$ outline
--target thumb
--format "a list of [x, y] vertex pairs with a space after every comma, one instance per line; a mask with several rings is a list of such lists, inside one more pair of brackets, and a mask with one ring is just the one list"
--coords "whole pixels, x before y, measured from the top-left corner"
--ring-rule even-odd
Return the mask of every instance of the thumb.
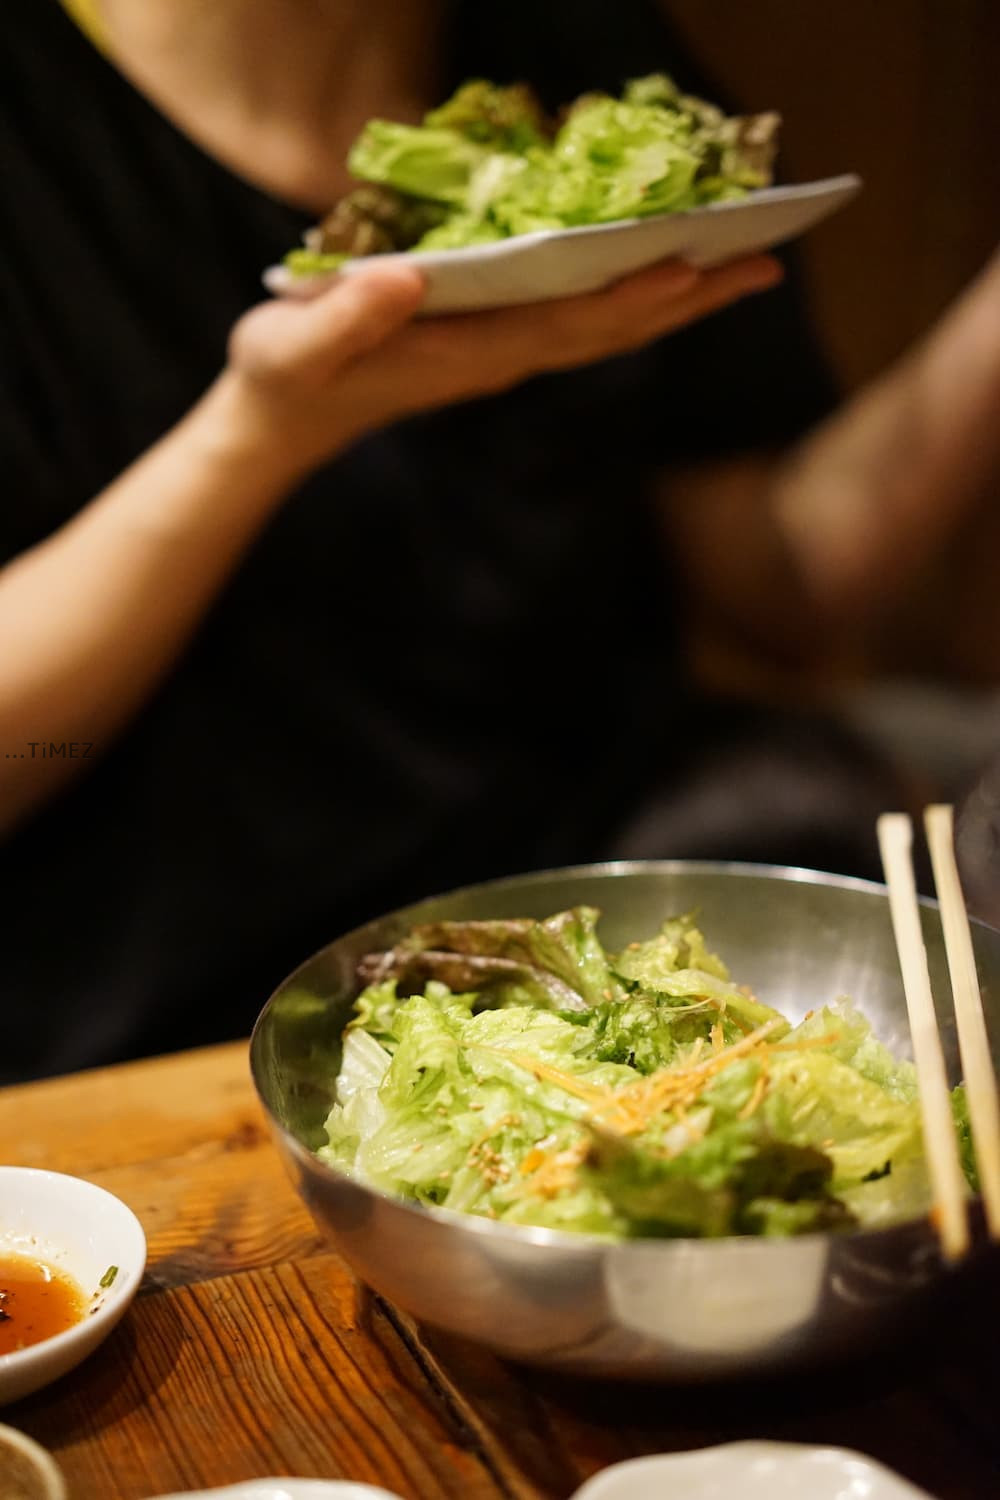
[[414, 316], [424, 296], [424, 281], [415, 268], [398, 264], [370, 267], [336, 281], [320, 295], [310, 300], [277, 300], [254, 308], [237, 323], [229, 339], [229, 364], [254, 379], [268, 381], [289, 376], [319, 382], [379, 345]]

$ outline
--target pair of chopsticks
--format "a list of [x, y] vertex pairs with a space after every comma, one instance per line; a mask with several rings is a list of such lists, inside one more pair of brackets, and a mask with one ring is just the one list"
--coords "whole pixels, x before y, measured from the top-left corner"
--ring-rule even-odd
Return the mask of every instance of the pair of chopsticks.
[[[878, 819], [877, 832], [908, 1011], [919, 1090], [925, 1148], [936, 1211], [932, 1214], [946, 1259], [959, 1259], [969, 1249], [968, 1195], [959, 1157], [943, 1054], [930, 983], [912, 861], [913, 829], [908, 815], [889, 812]], [[953, 808], [942, 803], [924, 809], [924, 825], [940, 909], [971, 1128], [989, 1236], [1000, 1240], [1000, 1109], [969, 924], [955, 856]]]

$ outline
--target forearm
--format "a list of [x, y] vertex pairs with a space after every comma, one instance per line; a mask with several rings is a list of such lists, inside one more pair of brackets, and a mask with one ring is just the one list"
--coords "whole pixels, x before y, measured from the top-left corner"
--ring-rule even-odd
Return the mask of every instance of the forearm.
[[776, 476], [772, 510], [784, 540], [818, 604], [834, 616], [846, 611], [877, 612], [913, 577], [972, 510], [1000, 465], [1000, 260], [998, 256], [925, 341], [809, 439]]
[[780, 664], [849, 670], [885, 640], [885, 626], [901, 608], [911, 618], [913, 597], [953, 536], [987, 521], [977, 509], [1000, 470], [1000, 263], [998, 259], [941, 323], [930, 338], [788, 454], [745, 458], [669, 476], [664, 491], [668, 528], [680, 575], [711, 629], [738, 636]]
[[764, 453], [669, 473], [661, 489], [671, 593], [681, 604], [680, 617], [687, 636], [687, 648], [696, 673], [722, 678], [728, 688], [743, 679], [751, 692], [765, 691], [769, 675], [776, 672], [782, 680], [789, 674], [825, 666], [835, 644], [829, 622], [811, 594], [797, 562], [773, 517], [773, 496], [785, 462], [780, 454]]
[[[186, 418], [60, 530], [0, 571], [0, 832], [12, 824], [98, 755], [137, 711], [178, 656], [243, 552], [293, 483], [297, 475], [273, 449], [256, 442], [249, 413], [231, 376], [223, 376]], [[36, 747], [54, 742], [94, 746], [89, 757], [42, 755]]]

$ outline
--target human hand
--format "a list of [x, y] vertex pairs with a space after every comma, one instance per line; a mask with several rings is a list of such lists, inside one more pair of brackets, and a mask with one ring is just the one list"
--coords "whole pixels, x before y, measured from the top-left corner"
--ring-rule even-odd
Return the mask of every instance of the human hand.
[[256, 306], [240, 320], [231, 334], [226, 380], [245, 439], [267, 459], [279, 458], [295, 473], [316, 466], [371, 430], [421, 410], [443, 406], [507, 389], [534, 375], [587, 364], [640, 347], [781, 279], [780, 264], [769, 256], [753, 256], [702, 273], [673, 261], [630, 277], [603, 291], [541, 304], [414, 321], [425, 288], [418, 270], [403, 265], [371, 266], [307, 302], [275, 301]]

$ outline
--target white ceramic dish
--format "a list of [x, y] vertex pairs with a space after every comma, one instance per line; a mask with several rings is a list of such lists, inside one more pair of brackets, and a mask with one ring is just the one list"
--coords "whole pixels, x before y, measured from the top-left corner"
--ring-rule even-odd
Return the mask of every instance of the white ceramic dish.
[[0, 1495], [5, 1500], [67, 1500], [67, 1492], [61, 1472], [48, 1452], [24, 1433], [5, 1425], [0, 1425]]
[[[862, 1454], [843, 1449], [768, 1442], [740, 1442], [683, 1453], [651, 1456], [612, 1465], [585, 1483], [571, 1500], [933, 1500], [930, 1496]], [[157, 1497], [161, 1500], [305, 1500], [400, 1500], [397, 1496], [378, 1488], [348, 1482], [268, 1478], [220, 1489]]]
[[[845, 175], [805, 184], [762, 189], [740, 200], [724, 201], [687, 212], [518, 236], [494, 243], [462, 249], [378, 257], [381, 263], [398, 259], [419, 267], [427, 281], [427, 294], [422, 309], [425, 314], [466, 311], [542, 301], [598, 289], [661, 260], [676, 257], [700, 267], [716, 265], [747, 253], [762, 251], [798, 236], [850, 201], [862, 186], [859, 176]], [[305, 298], [314, 296], [338, 276], [350, 275], [372, 262], [363, 258], [345, 263], [339, 271], [312, 277], [293, 276], [283, 265], [265, 270], [263, 282], [274, 294]]]
[[157, 1500], [222, 1500], [225, 1496], [230, 1500], [401, 1500], [398, 1495], [380, 1488], [349, 1481], [336, 1481], [283, 1478], [264, 1478], [227, 1487], [195, 1492], [182, 1492], [154, 1498]]
[[869, 1458], [851, 1450], [769, 1442], [740, 1442], [684, 1453], [647, 1457], [616, 1464], [593, 1477], [578, 1490], [572, 1500], [933, 1500], [925, 1493]]
[[[35, 1391], [70, 1370], [94, 1350], [118, 1322], [137, 1291], [145, 1265], [146, 1241], [140, 1222], [126, 1205], [107, 1191], [78, 1177], [31, 1168], [0, 1167], [0, 1254], [19, 1254], [37, 1259], [69, 1275], [92, 1300], [82, 1320], [65, 1331], [39, 1343], [0, 1356], [0, 1406]], [[103, 1290], [98, 1283], [111, 1266], [118, 1267], [112, 1283]]]

